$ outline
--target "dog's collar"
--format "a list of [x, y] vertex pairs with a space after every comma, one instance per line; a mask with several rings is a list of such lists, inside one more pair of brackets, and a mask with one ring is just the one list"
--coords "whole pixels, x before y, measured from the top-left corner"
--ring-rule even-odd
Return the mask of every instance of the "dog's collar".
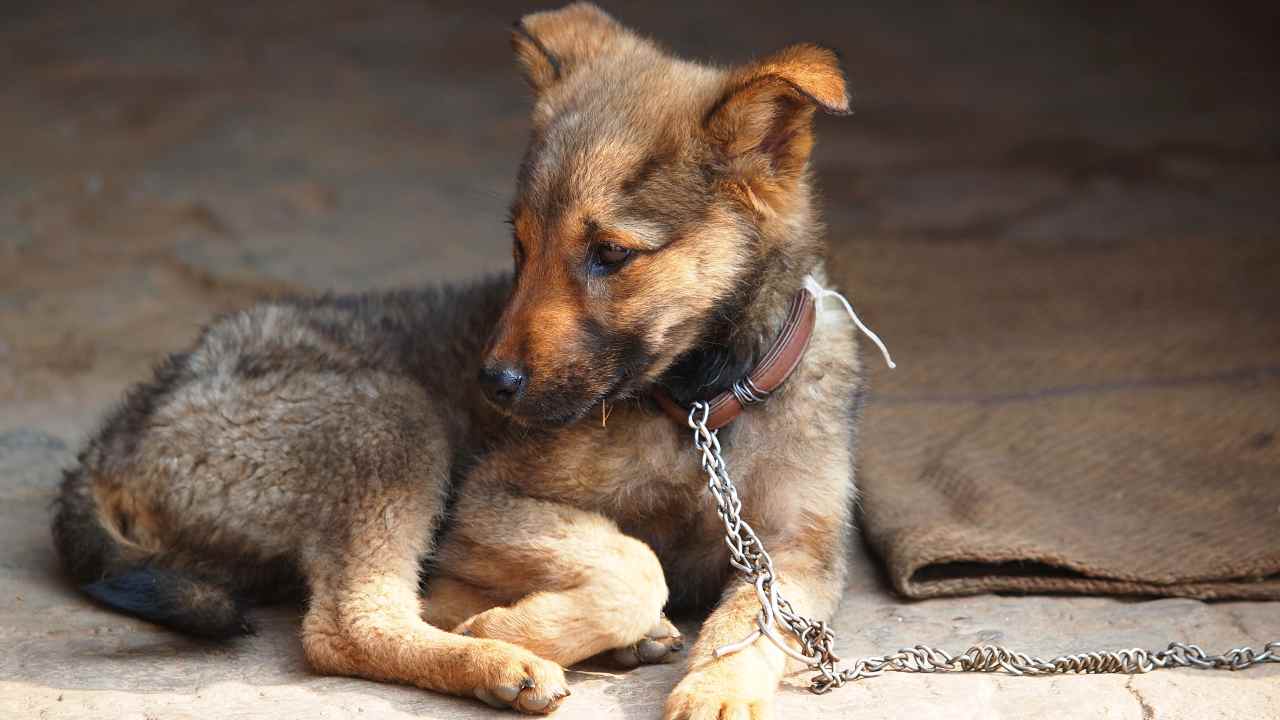
[[[811, 340], [816, 318], [816, 296], [807, 288], [801, 288], [794, 296], [786, 320], [770, 348], [751, 372], [737, 381], [728, 389], [705, 401], [709, 406], [706, 423], [708, 430], [716, 430], [729, 424], [749, 405], [760, 403], [785, 382], [799, 364]], [[657, 386], [653, 392], [656, 402], [669, 416], [683, 426], [688, 423], [689, 410], [678, 404], [664, 388]]]

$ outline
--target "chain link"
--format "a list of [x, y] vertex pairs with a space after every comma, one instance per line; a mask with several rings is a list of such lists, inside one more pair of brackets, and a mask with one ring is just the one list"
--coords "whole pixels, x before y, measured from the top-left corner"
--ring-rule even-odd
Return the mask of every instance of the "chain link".
[[[709, 405], [696, 401], [689, 412], [688, 421], [715, 506], [725, 528], [730, 564], [754, 585], [761, 607], [756, 630], [742, 640], [716, 649], [717, 658], [737, 652], [764, 636], [790, 657], [804, 664], [816, 673], [810, 680], [810, 691], [822, 695], [849, 682], [893, 672], [923, 673], [946, 672], [975, 672], [1033, 676], [1066, 673], [1106, 673], [1139, 674], [1162, 668], [1192, 667], [1202, 669], [1241, 670], [1260, 663], [1280, 663], [1280, 640], [1268, 642], [1260, 652], [1248, 647], [1235, 648], [1218, 655], [1209, 655], [1197, 645], [1174, 642], [1162, 651], [1132, 649], [1063, 655], [1047, 659], [1015, 652], [1000, 646], [974, 646], [957, 656], [922, 644], [887, 655], [859, 658], [843, 669], [833, 648], [835, 637], [826, 622], [812, 620], [797, 613], [779, 591], [772, 560], [753, 528], [741, 517], [742, 503], [727, 470], [716, 431], [707, 428]], [[799, 650], [779, 632], [778, 624], [793, 637]]]

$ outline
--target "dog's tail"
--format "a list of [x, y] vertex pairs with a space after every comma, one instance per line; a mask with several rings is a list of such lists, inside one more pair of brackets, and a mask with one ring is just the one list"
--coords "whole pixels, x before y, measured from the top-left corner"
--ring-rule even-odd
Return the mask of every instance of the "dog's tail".
[[184, 570], [166, 568], [164, 552], [144, 547], [129, 539], [131, 523], [136, 520], [121, 502], [118, 507], [104, 507], [97, 497], [85, 468], [79, 467], [66, 471], [55, 507], [52, 529], [55, 545], [66, 569], [89, 597], [111, 608], [191, 635], [213, 639], [226, 639], [251, 633], [252, 629], [244, 617], [244, 608], [228, 585]]

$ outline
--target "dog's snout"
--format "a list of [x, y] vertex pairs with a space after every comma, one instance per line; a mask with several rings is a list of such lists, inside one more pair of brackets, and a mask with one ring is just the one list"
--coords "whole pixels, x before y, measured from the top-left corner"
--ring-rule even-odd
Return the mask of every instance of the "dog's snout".
[[488, 399], [497, 405], [505, 407], [514, 403], [523, 392], [527, 383], [527, 373], [522, 369], [513, 365], [499, 363], [485, 366], [480, 372], [480, 383]]

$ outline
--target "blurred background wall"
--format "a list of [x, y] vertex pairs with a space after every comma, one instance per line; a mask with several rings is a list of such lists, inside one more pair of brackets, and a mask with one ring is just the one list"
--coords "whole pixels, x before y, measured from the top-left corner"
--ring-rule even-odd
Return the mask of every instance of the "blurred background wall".
[[[502, 221], [527, 131], [528, 95], [512, 67], [506, 29], [519, 14], [546, 4], [435, 2], [168, 2], [138, 0], [121, 2], [6, 2], [0, 14], [0, 403], [72, 431], [70, 410], [102, 405], [162, 352], [182, 344], [208, 316], [277, 289], [358, 290], [462, 278], [507, 267], [509, 239]], [[1228, 7], [1215, 3], [1138, 3], [1119, 8], [1090, 3], [749, 2], [609, 2], [615, 17], [690, 57], [730, 64], [799, 40], [816, 40], [843, 51], [857, 112], [850, 118], [820, 118], [816, 165], [830, 228], [834, 275], [891, 343], [905, 368], [876, 382], [879, 390], [920, 388], [965, 347], [976, 344], [1016, 351], [1021, 338], [1043, 333], [1046, 341], [1011, 365], [1086, 346], [1104, 353], [1119, 337], [1095, 336], [1090, 328], [1119, 315], [1118, 336], [1130, 325], [1165, 326], [1164, 348], [1133, 348], [1115, 363], [1158, 367], [1162, 352], [1216, 353], [1249, 332], [1248, 317], [1189, 339], [1175, 329], [1193, 305], [1143, 315], [1141, 290], [1122, 275], [1094, 288], [1118, 253], [1189, 285], [1214, 253], [1246, 253], [1206, 286], [1238, 295], [1222, 316], [1256, 313], [1276, 298], [1279, 140], [1274, 7]], [[1050, 292], [1102, 296], [1108, 303], [1049, 318], [1019, 314], [1024, 299]], [[974, 297], [1003, 323], [976, 338], [973, 318], [947, 309]], [[1092, 254], [1060, 268], [1062, 248], [1083, 246]], [[1215, 240], [1183, 252], [1189, 237]], [[963, 366], [947, 387], [966, 384]]]

